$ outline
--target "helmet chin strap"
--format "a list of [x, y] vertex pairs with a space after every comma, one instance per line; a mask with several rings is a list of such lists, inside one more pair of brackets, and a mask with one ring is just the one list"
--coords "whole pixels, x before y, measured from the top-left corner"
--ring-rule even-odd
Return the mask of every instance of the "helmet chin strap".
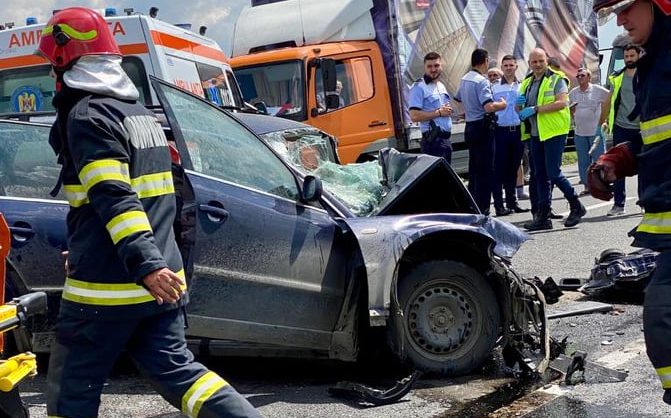
[[55, 84], [55, 88], [56, 92], [60, 92], [62, 90], [63, 82], [63, 77], [64, 71], [62, 70], [57, 70], [56, 68], [52, 67], [54, 73], [56, 77]]

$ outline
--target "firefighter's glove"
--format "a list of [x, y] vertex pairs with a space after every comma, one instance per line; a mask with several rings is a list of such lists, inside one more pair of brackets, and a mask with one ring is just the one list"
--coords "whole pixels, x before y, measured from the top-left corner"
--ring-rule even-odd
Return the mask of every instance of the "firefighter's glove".
[[186, 288], [184, 280], [167, 268], [161, 268], [150, 273], [143, 278], [142, 282], [144, 286], [155, 299], [159, 305], [165, 303], [176, 303], [184, 293]]
[[523, 109], [522, 109], [519, 114], [520, 119], [523, 121], [536, 114], [536, 111], [534, 107], [527, 107]]
[[526, 106], [526, 95], [519, 95], [516, 100], [515, 103], [516, 106], [521, 107], [521, 108]]
[[612, 190], [612, 183], [625, 177], [635, 175], [637, 171], [635, 157], [630, 150], [628, 141], [617, 145], [609, 150], [598, 158], [597, 162], [592, 164], [588, 170], [588, 185], [591, 195], [602, 200], [609, 200], [613, 197]]
[[627, 177], [637, 175], [637, 169], [635, 156], [631, 151], [629, 142], [625, 142], [617, 145], [608, 150], [607, 152], [600, 156], [596, 163], [598, 165], [604, 165], [604, 181], [611, 182]]
[[587, 186], [592, 196], [601, 200], [608, 201], [613, 198], [613, 190], [612, 183], [604, 181], [604, 166], [597, 163], [592, 163], [588, 169], [587, 176]]

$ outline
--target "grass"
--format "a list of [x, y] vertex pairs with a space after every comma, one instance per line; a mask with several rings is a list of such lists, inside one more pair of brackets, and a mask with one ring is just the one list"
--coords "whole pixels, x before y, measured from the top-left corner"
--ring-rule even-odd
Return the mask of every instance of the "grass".
[[570, 152], [564, 152], [562, 156], [562, 165], [566, 165], [575, 164], [577, 163], [577, 154], [574, 150]]

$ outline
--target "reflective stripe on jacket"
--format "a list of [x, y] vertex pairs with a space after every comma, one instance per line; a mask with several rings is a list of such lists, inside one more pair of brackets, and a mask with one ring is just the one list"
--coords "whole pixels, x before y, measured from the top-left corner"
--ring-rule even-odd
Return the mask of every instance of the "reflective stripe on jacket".
[[[176, 212], [176, 204], [169, 149], [163, 129], [154, 114], [135, 102], [127, 102], [108, 97], [92, 95], [82, 98], [69, 113], [67, 125], [68, 136], [63, 173], [63, 192], [70, 205], [67, 221], [68, 231], [68, 264], [69, 270], [64, 289], [62, 307], [75, 316], [124, 319], [148, 315], [183, 306], [187, 298], [183, 298], [176, 304], [159, 305], [142, 285], [142, 280], [148, 273], [166, 267], [184, 277], [181, 255], [175, 241], [173, 228]], [[55, 124], [51, 134], [59, 134]]]
[[[569, 134], [570, 126], [570, 112], [568, 107], [565, 107], [560, 110], [552, 112], [536, 113], [539, 137], [540, 141], [544, 141], [557, 136]], [[554, 88], [556, 83], [563, 78], [560, 74], [549, 69], [543, 77], [538, 91], [537, 106], [553, 103], [557, 100], [554, 92]], [[527, 95], [534, 77], [532, 72], [522, 82], [520, 86], [520, 94]], [[523, 122], [521, 126], [522, 140], [527, 140], [531, 136]]]
[[668, 69], [671, 65], [671, 50], [664, 41], [658, 51], [653, 50], [642, 56], [638, 62], [636, 75], [634, 79], [634, 89], [640, 117], [641, 134], [643, 145], [641, 151], [637, 156], [639, 198], [638, 203], [645, 211], [641, 222], [633, 233], [635, 239], [633, 245], [660, 251], [671, 249], [671, 139], [671, 87], [668, 77]]

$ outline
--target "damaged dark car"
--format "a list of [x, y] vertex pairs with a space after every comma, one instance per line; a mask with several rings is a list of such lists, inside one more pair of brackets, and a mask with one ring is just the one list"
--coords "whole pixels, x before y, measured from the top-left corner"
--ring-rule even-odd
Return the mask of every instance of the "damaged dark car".
[[[355, 361], [373, 329], [382, 330], [386, 337], [373, 340], [373, 344], [388, 343], [398, 357], [419, 370], [445, 375], [465, 374], [483, 364], [498, 343], [529, 367], [542, 371], [548, 366], [549, 351], [544, 298], [536, 286], [513, 271], [509, 261], [528, 236], [511, 225], [481, 214], [461, 181], [444, 160], [425, 155], [402, 154], [390, 149], [381, 152], [379, 161], [347, 168], [323, 156], [318, 135], [284, 143], [287, 153], [259, 137], [228, 112], [160, 80], [151, 79], [182, 162], [173, 170], [181, 215], [175, 223], [189, 278], [188, 334], [205, 351], [248, 355], [299, 356]], [[6, 156], [0, 163], [0, 208], [12, 228], [13, 240], [9, 263], [10, 296], [36, 290], [47, 290], [57, 298], [64, 278], [60, 251], [65, 250], [65, 215], [69, 207], [62, 197], [50, 198], [48, 192], [59, 171], [53, 157], [34, 151], [46, 146], [48, 126], [0, 120], [0, 155]], [[32, 325], [35, 351], [49, 350], [46, 335], [53, 323], [49, 317]]]

